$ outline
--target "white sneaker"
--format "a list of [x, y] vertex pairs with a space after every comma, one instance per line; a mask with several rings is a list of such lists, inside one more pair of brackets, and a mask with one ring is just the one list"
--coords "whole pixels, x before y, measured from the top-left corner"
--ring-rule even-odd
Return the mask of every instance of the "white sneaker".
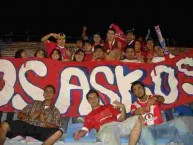
[[25, 140], [25, 138], [19, 135], [15, 137], [10, 139], [12, 141], [18, 141]]

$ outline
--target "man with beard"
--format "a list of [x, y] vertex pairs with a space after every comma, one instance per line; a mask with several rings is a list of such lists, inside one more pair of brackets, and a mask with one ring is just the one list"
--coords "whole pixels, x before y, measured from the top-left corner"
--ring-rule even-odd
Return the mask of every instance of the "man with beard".
[[[140, 115], [143, 121], [144, 127], [142, 128], [149, 128], [151, 132], [154, 139], [153, 141], [151, 137], [151, 140], [152, 144], [156, 144], [156, 139], [161, 138], [167, 137], [171, 138], [169, 142], [178, 142], [179, 138], [184, 145], [190, 145], [193, 141], [193, 135], [190, 130], [183, 121], [179, 118], [167, 122], [163, 122], [162, 116], [161, 113], [161, 105], [165, 100], [163, 96], [157, 95], [147, 95], [145, 91], [145, 86], [142, 82], [138, 81], [134, 81], [136, 82], [133, 82], [131, 87], [131, 91], [137, 98], [136, 102], [134, 102], [131, 106], [131, 114], [134, 115]], [[148, 140], [148, 136], [146, 139]]]

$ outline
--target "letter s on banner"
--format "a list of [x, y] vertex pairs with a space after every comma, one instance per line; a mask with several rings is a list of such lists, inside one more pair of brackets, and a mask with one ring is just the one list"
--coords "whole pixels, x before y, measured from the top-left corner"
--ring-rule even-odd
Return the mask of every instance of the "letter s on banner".
[[26, 75], [27, 71], [31, 70], [35, 72], [38, 76], [43, 77], [45, 77], [47, 73], [47, 68], [46, 64], [43, 63], [43, 62], [35, 60], [30, 60], [32, 61], [27, 61], [24, 67], [24, 65], [23, 63], [19, 71], [19, 80], [21, 85], [24, 90], [28, 95], [29, 96], [31, 96], [33, 100], [44, 100], [43, 93], [44, 91], [41, 89], [37, 87], [32, 84], [27, 80]]
[[4, 73], [3, 78], [5, 80], [5, 84], [1, 91], [0, 92], [0, 106], [2, 106], [8, 103], [8, 102], [11, 98], [14, 93], [14, 87], [16, 80], [16, 70], [13, 64], [8, 60], [6, 60], [0, 59], [0, 66], [6, 66], [4, 67], [0, 67], [0, 72], [3, 72]]
[[[182, 65], [190, 65], [188, 66], [193, 67], [193, 58], [186, 57], [185, 59], [182, 59], [177, 62], [176, 65], [177, 66], [179, 71], [182, 72], [189, 77], [193, 77], [193, 71], [190, 71], [184, 68], [182, 68]], [[183, 83], [182, 88], [187, 94], [192, 95], [193, 95], [193, 85], [189, 83]]]
[[[22, 87], [21, 87], [25, 92], [28, 96], [29, 96], [34, 100], [44, 100], [43, 93], [44, 91], [41, 89], [37, 87], [32, 84], [27, 80], [26, 75], [27, 71], [31, 70], [35, 72], [38, 76], [42, 77], [46, 76], [47, 72], [47, 68], [45, 64], [43, 62], [35, 60], [30, 60], [32, 61], [23, 62], [26, 64], [22, 64], [19, 71], [19, 80]], [[19, 94], [16, 94], [13, 98], [12, 100], [13, 106], [15, 109], [20, 110], [24, 108], [27, 104]]]

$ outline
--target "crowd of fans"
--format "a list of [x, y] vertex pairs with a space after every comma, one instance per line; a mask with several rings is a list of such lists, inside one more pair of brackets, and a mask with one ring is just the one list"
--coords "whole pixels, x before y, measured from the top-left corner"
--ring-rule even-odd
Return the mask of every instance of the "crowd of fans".
[[[106, 33], [106, 38], [103, 40], [99, 32], [93, 34], [91, 39], [87, 36], [86, 31], [87, 33], [87, 27], [83, 27], [83, 31], [82, 34], [81, 39], [77, 39], [74, 43], [73, 49], [66, 47], [67, 42], [65, 33], [50, 33], [42, 37], [41, 41], [44, 45], [44, 49], [40, 49], [35, 52], [34, 57], [55, 59], [61, 61], [85, 61], [83, 62], [92, 61], [119, 61], [124, 62], [147, 63], [154, 63], [166, 60], [166, 59], [176, 57], [170, 53], [165, 54], [164, 50], [158, 42], [153, 40], [149, 35], [144, 39], [144, 41], [142, 37], [136, 37], [134, 29], [127, 30], [126, 35], [126, 41], [124, 42], [120, 41], [116, 36], [117, 31], [113, 28], [109, 28]], [[15, 58], [24, 58], [28, 57], [27, 53], [23, 48], [15, 52]]]
[[[129, 145], [136, 145], [138, 141], [146, 145], [156, 145], [155, 140], [161, 136], [163, 129], [165, 133], [168, 128], [172, 131], [167, 134], [172, 135], [172, 139], [179, 135], [184, 145], [189, 145], [189, 143], [193, 141], [192, 134], [185, 124], [179, 119], [177, 119], [166, 124], [164, 124], [161, 114], [161, 110], [158, 106], [164, 102], [164, 97], [158, 95], [150, 96], [146, 95], [145, 86], [140, 82], [134, 82], [131, 87], [131, 91], [138, 99], [136, 103], [132, 104], [131, 111], [134, 117], [126, 118], [126, 113], [125, 106], [121, 103], [117, 101], [113, 102], [116, 106], [108, 105], [101, 106], [99, 103], [99, 97], [98, 92], [94, 90], [90, 90], [86, 96], [88, 101], [91, 106], [92, 110], [85, 118], [81, 118], [84, 122], [83, 128], [74, 134], [74, 139], [79, 140], [83, 137], [93, 128], [98, 132], [98, 137], [104, 144], [115, 145], [120, 145], [120, 137], [126, 135], [130, 135], [130, 140]], [[86, 62], [95, 61], [114, 61], [140, 63], [154, 63], [163, 61], [175, 57], [175, 56], [170, 53], [166, 53], [159, 43], [155, 43], [153, 39], [148, 36], [145, 40], [136, 37], [133, 29], [126, 31], [126, 41], [124, 42], [116, 38], [116, 30], [110, 27], [107, 31], [105, 40], [103, 40], [99, 32], [93, 34], [91, 41], [87, 35], [86, 36], [87, 27], [83, 27], [82, 38], [77, 40], [73, 49], [66, 48], [66, 35], [63, 33], [50, 33], [42, 37], [41, 41], [44, 45], [44, 49], [39, 49], [34, 53], [34, 57], [42, 59], [45, 58], [68, 62], [73, 61]], [[6, 136], [11, 138], [19, 135], [24, 136], [29, 135], [45, 143], [42, 144], [49, 145], [54, 144], [66, 131], [67, 125], [69, 121], [69, 118], [60, 118], [59, 112], [52, 103], [52, 100], [55, 95], [55, 88], [51, 85], [47, 85], [44, 89], [44, 101], [34, 101], [23, 109], [18, 116], [19, 121], [12, 121], [8, 120], [0, 124], [0, 144], [4, 144]], [[15, 58], [28, 58], [27, 50], [23, 49], [20, 49], [15, 52]], [[153, 116], [155, 116], [154, 120], [148, 120], [146, 116], [151, 115], [152, 108], [154, 113]], [[73, 122], [79, 122], [77, 117], [72, 118]], [[13, 118], [14, 113], [8, 113], [9, 118]], [[142, 128], [143, 124], [145, 126], [151, 126], [148, 128]], [[120, 132], [117, 131], [118, 128]]]

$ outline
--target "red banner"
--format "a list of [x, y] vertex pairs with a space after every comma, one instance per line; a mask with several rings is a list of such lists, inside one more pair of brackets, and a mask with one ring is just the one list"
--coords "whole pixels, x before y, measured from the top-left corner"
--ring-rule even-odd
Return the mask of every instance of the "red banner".
[[101, 100], [101, 104], [105, 104], [110, 103], [116, 100], [123, 102], [125, 104], [128, 114], [132, 103], [136, 99], [131, 92], [131, 83], [137, 80], [142, 81], [146, 86], [146, 94], [159, 94], [165, 97], [165, 101], [162, 109], [170, 108], [191, 102], [193, 102], [193, 53], [185, 53], [174, 58], [167, 62], [162, 62], [155, 64], [147, 64], [120, 62], [64, 62], [48, 59], [37, 59], [33, 58], [29, 59], [16, 59], [12, 58], [0, 59], [0, 110], [5, 112], [10, 111], [19, 111], [26, 105], [33, 100], [43, 100], [43, 88], [48, 84], [53, 84], [56, 88], [57, 92], [54, 101], [55, 105], [60, 111], [63, 116], [78, 116], [87, 114], [91, 109], [85, 97], [89, 89], [93, 88], [99, 91]]

